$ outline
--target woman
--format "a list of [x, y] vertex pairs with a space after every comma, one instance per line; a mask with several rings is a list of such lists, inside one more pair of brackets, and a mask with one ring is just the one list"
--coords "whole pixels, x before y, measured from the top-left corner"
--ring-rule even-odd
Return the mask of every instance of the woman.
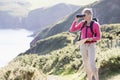
[[[90, 28], [90, 25], [92, 21], [93, 13], [91, 8], [85, 8], [82, 13], [86, 16], [83, 17], [84, 20], [83, 20], [78, 23], [78, 20], [81, 18], [76, 17], [74, 21], [73, 22], [72, 27], [71, 25], [70, 31], [73, 32], [80, 30], [81, 30], [81, 39], [85, 39], [87, 40], [84, 44], [80, 46], [80, 49], [83, 61], [84, 66], [88, 79], [88, 80], [92, 80], [92, 76], [93, 78], [94, 76], [95, 80], [99, 80], [98, 69], [96, 68], [95, 61], [95, 56], [96, 52], [95, 45], [96, 41], [100, 40], [101, 38], [101, 32], [99, 23], [94, 21], [92, 28], [93, 28], [93, 32], [97, 35], [93, 35]], [[85, 22], [86, 22], [86, 26], [85, 24], [83, 28], [82, 27]]]

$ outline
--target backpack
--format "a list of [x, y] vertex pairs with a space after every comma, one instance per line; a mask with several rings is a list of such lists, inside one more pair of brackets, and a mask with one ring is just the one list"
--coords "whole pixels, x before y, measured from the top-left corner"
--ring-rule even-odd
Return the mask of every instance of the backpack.
[[[93, 36], [96, 36], [96, 33], [94, 33], [93, 28], [94, 21], [95, 22], [99, 21], [95, 18], [93, 18], [90, 24], [90, 29], [91, 31]], [[81, 31], [80, 31], [80, 35], [78, 37], [78, 34], [75, 40], [76, 42], [76, 40], [79, 41], [81, 40]], [[87, 22], [88, 21], [85, 21], [82, 26], [80, 30], [81, 30], [83, 29]], [[86, 36], [87, 38], [87, 35]]]

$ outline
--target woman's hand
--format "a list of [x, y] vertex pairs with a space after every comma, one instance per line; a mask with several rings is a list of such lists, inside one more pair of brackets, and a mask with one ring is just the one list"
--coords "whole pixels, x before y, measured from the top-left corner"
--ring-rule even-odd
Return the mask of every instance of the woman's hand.
[[92, 41], [94, 39], [90, 38], [87, 38], [87, 41]]
[[75, 17], [75, 21], [78, 22], [80, 18]]

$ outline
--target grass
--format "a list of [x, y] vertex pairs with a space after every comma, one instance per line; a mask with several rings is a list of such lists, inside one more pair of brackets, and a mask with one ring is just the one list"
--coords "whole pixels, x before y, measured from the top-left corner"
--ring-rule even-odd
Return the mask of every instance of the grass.
[[37, 54], [35, 53], [40, 54], [46, 54], [51, 52], [52, 51], [63, 48], [63, 47], [68, 46], [71, 42], [71, 45], [73, 40], [74, 40], [75, 35], [68, 32], [63, 32], [63, 33], [50, 37], [48, 37], [48, 38], [37, 41], [35, 45], [24, 53], [25, 54], [33, 53]]
[[[31, 76], [30, 75], [35, 77], [36, 78], [37, 76], [32, 74], [39, 74], [44, 76], [45, 74], [50, 75], [57, 75], [57, 77], [69, 78], [67, 77], [69, 76], [70, 78], [70, 74], [73, 80], [81, 79], [85, 80], [85, 75], [82, 65], [81, 54], [80, 56], [79, 49], [77, 47], [70, 45], [61, 49], [57, 50], [54, 51], [49, 54], [45, 55], [39, 55], [35, 54], [23, 55], [17, 57], [12, 61], [9, 64], [9, 65], [1, 70], [0, 71], [1, 72], [2, 72], [3, 77], [9, 79], [10, 79], [10, 75], [13, 75], [14, 71], [17, 75], [13, 77], [16, 78], [18, 78], [19, 76], [19, 79], [22, 78], [30, 78], [28, 77], [22, 77], [26, 75], [29, 76]], [[113, 48], [105, 51], [102, 51], [97, 53], [97, 57], [96, 62], [97, 60], [97, 65], [100, 69], [100, 76], [101, 80], [108, 79], [111, 77], [109, 76], [115, 76], [120, 73], [117, 71], [120, 69], [119, 64], [120, 66], [120, 55], [119, 53], [120, 49], [118, 48]], [[30, 77], [31, 79], [34, 77]], [[19, 72], [23, 71], [22, 72], [22, 73]], [[20, 74], [20, 78], [19, 75], [19, 73]], [[39, 72], [34, 72], [37, 71]], [[2, 79], [4, 80], [6, 79]], [[76, 78], [78, 79], [75, 79]]]
[[[70, 79], [76, 80], [80, 79], [81, 80], [86, 80], [86, 75], [84, 72], [82, 63], [82, 59], [80, 54], [80, 50], [78, 46], [74, 45], [73, 44], [73, 39], [74, 41], [76, 35], [68, 32], [63, 32], [63, 33], [38, 41], [34, 47], [26, 52], [26, 54], [22, 54], [18, 56], [9, 63], [8, 66], [4, 67], [5, 68], [0, 69], [0, 79], [5, 80], [11, 80], [9, 79], [16, 80], [23, 80], [27, 79], [32, 80], [44, 78], [48, 77], [52, 75], [63, 80], [72, 80]], [[113, 35], [117, 37], [119, 37], [119, 33], [117, 32], [116, 32], [119, 25], [115, 24], [114, 26], [113, 24], [111, 25], [103, 26], [102, 31], [107, 33], [108, 34], [103, 34], [103, 40], [102, 38], [101, 42], [98, 42], [96, 48], [97, 46], [97, 51], [96, 60], [97, 66], [100, 70], [100, 76], [101, 80], [106, 80], [111, 78], [111, 79], [115, 76], [118, 76], [119, 78], [120, 68], [120, 56], [119, 52], [120, 52], [119, 42], [118, 41], [117, 46], [114, 46], [113, 43], [109, 42], [112, 44], [111, 48], [107, 41], [110, 40], [111, 42], [109, 35]], [[34, 53], [35, 49], [37, 51], [39, 51]], [[38, 52], [40, 51], [40, 50], [44, 52]], [[113, 38], [114, 38], [113, 36], [112, 40], [113, 42]], [[110, 31], [111, 33], [111, 34], [109, 33]], [[112, 76], [114, 76], [113, 77], [109, 77]], [[46, 47], [47, 45], [47, 49]], [[43, 54], [44, 53], [44, 56]]]

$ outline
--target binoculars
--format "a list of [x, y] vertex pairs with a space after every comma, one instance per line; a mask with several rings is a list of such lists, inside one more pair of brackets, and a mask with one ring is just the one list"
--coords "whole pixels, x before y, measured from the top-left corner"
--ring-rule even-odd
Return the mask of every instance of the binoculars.
[[84, 17], [85, 17], [85, 14], [79, 14], [81, 15], [76, 15], [77, 18]]
[[[85, 14], [79, 14], [81, 15], [76, 15], [77, 18], [85, 17]], [[91, 19], [95, 21], [98, 22], [98, 19], [94, 17]]]

